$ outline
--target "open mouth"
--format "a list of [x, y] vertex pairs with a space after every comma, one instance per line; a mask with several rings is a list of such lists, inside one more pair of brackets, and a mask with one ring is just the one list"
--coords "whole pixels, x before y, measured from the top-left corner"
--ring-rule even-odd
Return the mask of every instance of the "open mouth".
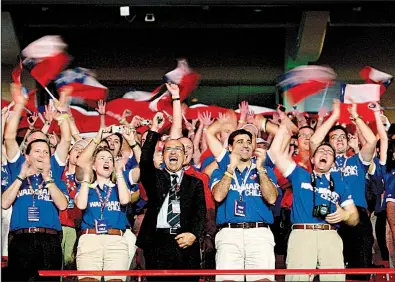
[[169, 160], [170, 163], [177, 163], [178, 162], [178, 158], [176, 157], [170, 157]]
[[321, 163], [322, 163], [326, 164], [327, 162], [328, 161], [324, 158], [322, 158], [318, 161]]
[[109, 171], [110, 170], [110, 166], [106, 164], [104, 165], [103, 166], [103, 170], [105, 171]]

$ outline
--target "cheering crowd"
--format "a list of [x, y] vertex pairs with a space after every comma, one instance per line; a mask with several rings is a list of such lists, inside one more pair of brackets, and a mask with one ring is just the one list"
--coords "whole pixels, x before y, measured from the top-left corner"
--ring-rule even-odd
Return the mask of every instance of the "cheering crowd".
[[[17, 142], [18, 125], [27, 101], [18, 84], [12, 84], [13, 107], [2, 109], [2, 244], [8, 251], [9, 280], [19, 281], [60, 279], [57, 277], [39, 277], [38, 270], [76, 269], [81, 270], [178, 269], [275, 269], [276, 254], [284, 254], [286, 267], [292, 269], [337, 268], [367, 268], [373, 265], [373, 247], [375, 234], [383, 260], [389, 260], [392, 268], [395, 261], [395, 135], [378, 102], [370, 105], [376, 123], [366, 124], [353, 103], [348, 109], [352, 125], [339, 125], [340, 101], [334, 99], [330, 113], [320, 110], [317, 120], [295, 110], [287, 113], [281, 105], [270, 118], [252, 113], [246, 100], [239, 105], [239, 118], [232, 109], [215, 117], [208, 112], [201, 112], [196, 120], [185, 120], [178, 85], [168, 81], [165, 85], [171, 96], [172, 113], [157, 112], [152, 120], [148, 121], [136, 115], [121, 120], [121, 124], [105, 124], [104, 117], [94, 138], [83, 138], [67, 105], [72, 87], [63, 87], [53, 107], [46, 107], [44, 127], [35, 129], [36, 114], [29, 118], [29, 128], [21, 144]], [[220, 275], [204, 278], [219, 281], [274, 281], [274, 275]], [[198, 281], [200, 277], [147, 277], [147, 281]], [[320, 281], [345, 281], [345, 274], [320, 275]], [[308, 275], [286, 275], [286, 281], [309, 281]], [[106, 281], [124, 281], [131, 277], [105, 276]], [[101, 277], [80, 276], [79, 281], [100, 281]], [[355, 275], [346, 278], [369, 281], [370, 275]], [[48, 131], [52, 123], [58, 123], [60, 135]], [[98, 108], [101, 117], [106, 114], [105, 103], [100, 102]]]

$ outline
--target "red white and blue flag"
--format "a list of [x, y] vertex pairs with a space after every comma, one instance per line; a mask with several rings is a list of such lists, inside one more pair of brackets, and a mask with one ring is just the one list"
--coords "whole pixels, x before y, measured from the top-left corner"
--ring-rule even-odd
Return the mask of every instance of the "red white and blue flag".
[[69, 61], [69, 57], [65, 50], [67, 46], [59, 36], [45, 36], [31, 43], [21, 52], [18, 66], [14, 70], [12, 74], [13, 81], [18, 84], [21, 84], [21, 77], [22, 69], [26, 69], [34, 79], [44, 87], [51, 81], [65, 68]]
[[278, 86], [283, 89], [284, 95], [288, 98], [288, 102], [290, 105], [294, 105], [305, 99], [310, 96], [317, 94], [326, 88], [334, 84], [334, 81], [337, 75], [332, 68], [324, 66], [317, 66], [313, 65], [311, 66], [303, 66], [297, 67], [280, 76]]
[[107, 87], [98, 82], [91, 71], [87, 69], [78, 67], [74, 69], [69, 69], [64, 71], [56, 78], [55, 83], [57, 89], [59, 90], [65, 86], [72, 86], [73, 90], [71, 97], [79, 99], [89, 104], [89, 101], [95, 101], [94, 105], [96, 105], [96, 101], [102, 100], [106, 100], [107, 94]]

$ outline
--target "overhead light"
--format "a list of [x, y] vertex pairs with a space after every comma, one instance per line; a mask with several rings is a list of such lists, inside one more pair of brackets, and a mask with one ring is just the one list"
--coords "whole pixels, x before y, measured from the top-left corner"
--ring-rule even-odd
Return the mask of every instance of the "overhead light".
[[255, 9], [252, 11], [257, 12], [262, 12], [262, 10], [260, 9]]
[[147, 13], [145, 17], [145, 22], [154, 22], [155, 20], [155, 15], [152, 13]]
[[129, 16], [130, 14], [130, 7], [128, 6], [121, 6], [120, 9], [120, 15], [123, 16]]

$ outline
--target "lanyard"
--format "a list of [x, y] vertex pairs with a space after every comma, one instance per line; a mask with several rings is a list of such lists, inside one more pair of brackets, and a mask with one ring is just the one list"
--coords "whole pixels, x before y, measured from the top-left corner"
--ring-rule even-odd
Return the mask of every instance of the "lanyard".
[[175, 188], [173, 185], [172, 188], [174, 187], [175, 189], [175, 195], [177, 200], [178, 198], [177, 193], [179, 192], [182, 179], [184, 174], [184, 170], [182, 170], [180, 174], [180, 176], [176, 185], [175, 184]]
[[[314, 208], [316, 205], [316, 192], [320, 191], [319, 190], [316, 186], [316, 177], [314, 172], [312, 172], [311, 177], [311, 184], [313, 188], [313, 202]], [[332, 177], [333, 176], [330, 176], [329, 183], [329, 188], [331, 193], [329, 199], [329, 209], [330, 211], [332, 206], [332, 202], [331, 200], [332, 198], [332, 194], [334, 190], [334, 183]], [[320, 176], [323, 177], [327, 177], [325, 176]]]
[[[66, 185], [69, 193], [71, 192], [69, 191], [74, 191], [76, 189], [76, 185], [74, 180], [71, 181], [70, 179], [71, 178], [66, 175]], [[72, 186], [71, 184], [72, 182]]]
[[250, 173], [252, 169], [252, 161], [251, 159], [251, 163], [242, 183], [242, 185], [240, 185], [237, 178], [236, 173], [233, 176], [233, 178], [235, 182], [236, 188], [240, 195], [240, 201], [242, 201], [242, 193], [245, 189], [245, 185]]
[[341, 175], [343, 176], [344, 169], [346, 166], [346, 164], [348, 159], [346, 156], [342, 167], [340, 167], [340, 166], [337, 161], [337, 160], [335, 161], [336, 167], [337, 168], [339, 169], [340, 168]]
[[33, 188], [29, 177], [26, 177], [28, 184], [29, 190], [31, 191], [32, 195], [33, 202], [33, 206], [35, 206], [35, 198], [36, 192], [37, 190], [37, 196], [39, 191], [42, 187], [42, 185], [44, 181], [39, 185], [38, 184], [38, 189], [35, 191]]
[[104, 209], [108, 202], [112, 191], [112, 187], [108, 187], [107, 194], [104, 202], [103, 203], [103, 199], [100, 193], [98, 188], [96, 186], [95, 188], [96, 192], [98, 196], [100, 202], [100, 206], [101, 218], [99, 219], [103, 219]]

